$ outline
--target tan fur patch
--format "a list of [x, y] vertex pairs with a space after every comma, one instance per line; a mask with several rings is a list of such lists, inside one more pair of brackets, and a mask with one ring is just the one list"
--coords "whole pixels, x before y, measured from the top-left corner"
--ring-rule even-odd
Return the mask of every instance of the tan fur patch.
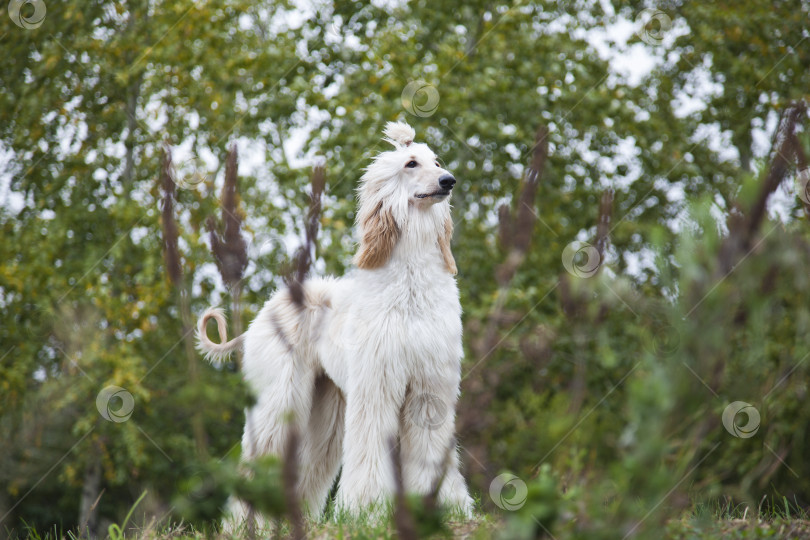
[[453, 275], [457, 275], [457, 267], [451, 251], [450, 243], [453, 235], [453, 224], [452, 219], [448, 216], [445, 221], [444, 226], [444, 230], [439, 234], [438, 239], [439, 246], [445, 263], [446, 269]]
[[381, 267], [387, 262], [391, 255], [399, 237], [400, 231], [391, 211], [383, 208], [382, 200], [370, 214], [362, 218], [361, 225], [363, 232], [359, 250], [354, 259], [355, 264], [362, 269], [373, 269]]

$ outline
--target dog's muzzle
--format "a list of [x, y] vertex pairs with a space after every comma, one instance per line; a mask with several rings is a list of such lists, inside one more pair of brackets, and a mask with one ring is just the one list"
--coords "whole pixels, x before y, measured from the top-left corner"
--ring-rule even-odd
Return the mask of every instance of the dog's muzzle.
[[456, 182], [455, 178], [451, 175], [445, 174], [438, 179], [438, 183], [440, 187], [440, 189], [432, 193], [422, 194], [418, 194], [414, 196], [417, 198], [440, 197], [444, 197], [449, 195], [452, 189]]

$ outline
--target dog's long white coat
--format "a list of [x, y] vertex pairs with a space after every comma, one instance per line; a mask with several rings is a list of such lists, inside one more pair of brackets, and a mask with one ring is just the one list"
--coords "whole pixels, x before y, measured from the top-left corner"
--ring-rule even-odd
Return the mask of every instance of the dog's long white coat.
[[[353, 513], [390, 498], [394, 488], [390, 441], [399, 437], [406, 491], [424, 494], [430, 490], [448, 464], [440, 492], [440, 501], [469, 515], [473, 505], [460, 472], [454, 440], [456, 403], [460, 385], [460, 363], [463, 356], [461, 314], [458, 290], [438, 241], [451, 214], [447, 196], [417, 197], [440, 190], [438, 179], [448, 173], [436, 163], [436, 157], [425, 144], [412, 143], [414, 130], [404, 124], [389, 124], [386, 134], [396, 148], [377, 157], [361, 179], [359, 218], [375, 208], [390, 214], [397, 226], [396, 243], [386, 262], [375, 268], [356, 268], [344, 277], [306, 280], [304, 308], [295, 307], [286, 288], [269, 299], [242, 338], [244, 349], [243, 374], [259, 401], [248, 413], [242, 444], [244, 460], [263, 454], [282, 454], [290, 427], [295, 424], [302, 436], [299, 491], [311, 513], [322, 512], [330, 488], [342, 464], [337, 505]], [[200, 348], [215, 358], [228, 354], [229, 346], [213, 344], [200, 333]], [[237, 503], [232, 506], [237, 522], [244, 509]], [[361, 238], [368, 224], [357, 219]], [[201, 332], [205, 322], [214, 312], [210, 310], [201, 318]]]

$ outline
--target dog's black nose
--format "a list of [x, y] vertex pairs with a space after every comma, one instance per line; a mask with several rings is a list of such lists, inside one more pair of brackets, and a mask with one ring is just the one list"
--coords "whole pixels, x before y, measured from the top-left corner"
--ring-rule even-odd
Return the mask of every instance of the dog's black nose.
[[440, 177], [438, 181], [441, 188], [448, 190], [452, 189], [456, 181], [454, 177], [448, 174]]

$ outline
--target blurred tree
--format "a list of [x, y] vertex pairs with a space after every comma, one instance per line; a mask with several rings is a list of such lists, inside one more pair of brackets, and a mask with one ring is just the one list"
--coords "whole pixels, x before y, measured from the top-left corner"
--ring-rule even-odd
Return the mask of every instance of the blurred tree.
[[[218, 195], [228, 146], [239, 139], [243, 165], [251, 156], [265, 165], [239, 168], [248, 260], [238, 283], [247, 320], [280, 281], [276, 272], [287, 245], [318, 225], [306, 221], [309, 166], [316, 151], [326, 157], [327, 181], [315, 272], [343, 273], [353, 252], [354, 186], [372, 154], [384, 149], [379, 130], [388, 119], [407, 119], [460, 180], [454, 193], [455, 243], [468, 347], [461, 404], [467, 429], [459, 436], [475, 487], [485, 495], [502, 466], [531, 482], [521, 531], [539, 535], [532, 523], [588, 538], [650, 532], [687, 502], [685, 485], [707, 499], [724, 492], [747, 500], [776, 492], [808, 502], [806, 383], [803, 341], [810, 315], [802, 304], [808, 253], [803, 211], [810, 202], [788, 189], [809, 149], [806, 108], [809, 67], [806, 2], [665, 2], [650, 11], [643, 2], [424, 2], [388, 5], [338, 1], [297, 9], [285, 2], [49, 2], [42, 26], [26, 30], [0, 15], [0, 147], [13, 196], [0, 210], [0, 404], [0, 523], [78, 524], [80, 491], [103, 491], [97, 510], [103, 518], [122, 518], [145, 487], [150, 493], [138, 509], [165, 515], [174, 494], [198, 468], [190, 417], [201, 413], [212, 455], [223, 455], [238, 438], [246, 396], [229, 370], [200, 369], [198, 384], [191, 386], [180, 343], [186, 330], [161, 254], [158, 177], [162, 144], [174, 150], [178, 261], [192, 314], [228, 295], [205, 245], [204, 219], [219, 212]], [[721, 411], [734, 400], [748, 400], [762, 412], [763, 427], [755, 438], [736, 438], [722, 426]], [[133, 398], [132, 418], [119, 423], [103, 419], [95, 400], [108, 385], [120, 386]], [[611, 68], [609, 54], [652, 55], [656, 67], [638, 82]], [[535, 193], [525, 190], [541, 124], [548, 153]], [[797, 106], [791, 154], [778, 160], [788, 108]], [[127, 394], [112, 395], [108, 415], [125, 410]]]
[[[217, 210], [216, 183], [230, 141], [240, 137], [286, 139], [296, 107], [296, 90], [311, 68], [295, 51], [300, 36], [294, 29], [273, 27], [273, 12], [249, 2], [224, 0], [201, 4], [190, 2], [50, 2], [40, 28], [22, 29], [3, 13], [0, 24], [4, 55], [0, 63], [0, 147], [8, 157], [3, 170], [19, 205], [0, 208], [3, 240], [0, 250], [2, 385], [2, 529], [15, 526], [22, 515], [33, 525], [79, 523], [79, 490], [84, 486], [89, 498], [103, 488], [98, 507], [105, 519], [121, 517], [146, 486], [152, 489], [140, 508], [164, 515], [177, 482], [197, 461], [189, 418], [200, 415], [209, 428], [211, 454], [221, 455], [238, 440], [246, 397], [237, 379], [207, 367], [196, 384], [190, 384], [180, 344], [185, 328], [162, 261], [157, 189], [161, 145], [183, 146], [191, 158], [176, 165], [179, 241], [182, 251], [183, 287], [192, 292], [191, 307], [198, 312], [216, 286], [210, 275], [197, 276], [197, 269], [209, 257], [201, 239], [203, 219]], [[250, 209], [272, 221], [276, 202], [261, 198]], [[106, 402], [95, 399], [110, 384], [124, 389]], [[124, 416], [121, 422], [105, 420], [100, 413], [105, 407]], [[279, 166], [277, 180], [290, 183], [293, 174]], [[247, 190], [255, 190], [256, 178], [246, 178]]]

